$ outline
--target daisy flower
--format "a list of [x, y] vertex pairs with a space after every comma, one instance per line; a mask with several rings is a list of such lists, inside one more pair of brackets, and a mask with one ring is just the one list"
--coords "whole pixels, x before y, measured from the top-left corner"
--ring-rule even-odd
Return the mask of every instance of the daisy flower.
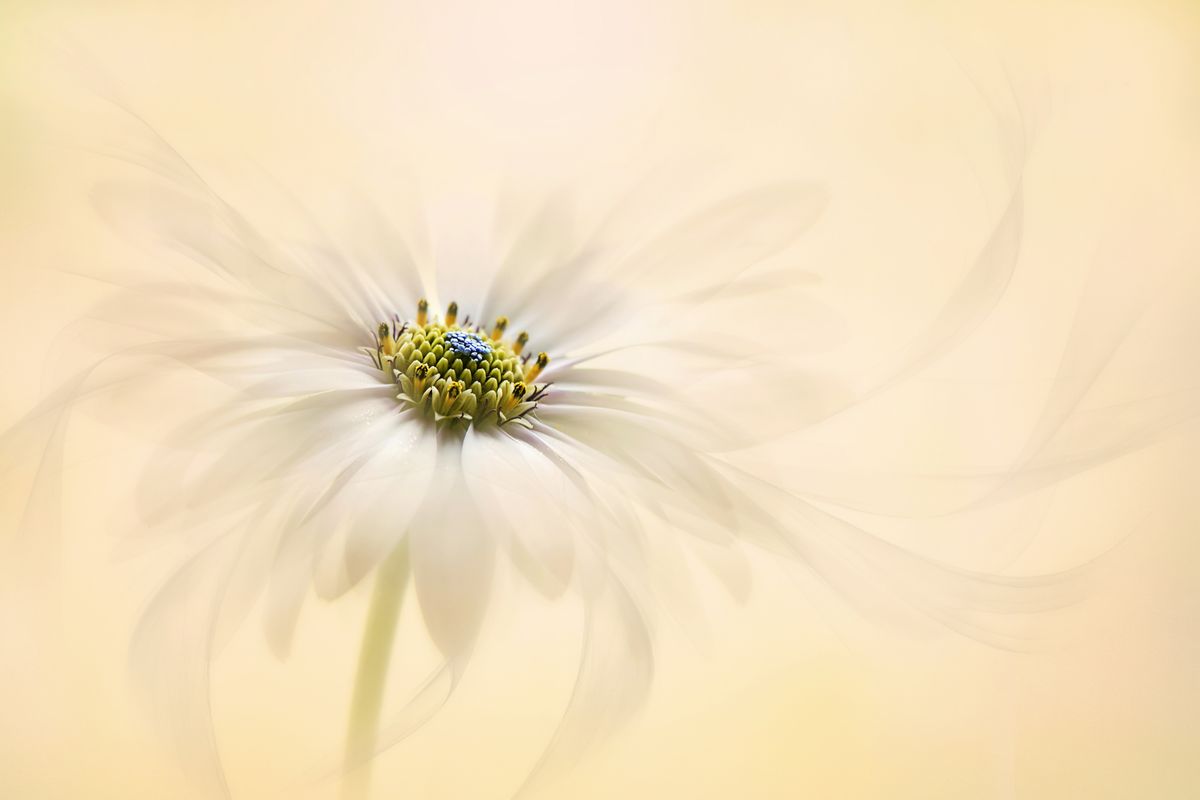
[[[211, 392], [188, 400], [139, 483], [137, 507], [144, 523], [180, 534], [191, 553], [146, 612], [135, 642], [135, 668], [204, 774], [224, 786], [208, 712], [208, 668], [218, 630], [263, 601], [265, 635], [276, 654], [286, 656], [309, 593], [332, 601], [369, 579], [372, 596], [351, 706], [345, 758], [347, 796], [366, 796], [371, 756], [427, 721], [462, 678], [484, 622], [497, 569], [512, 567], [545, 597], [581, 597], [585, 638], [575, 690], [541, 766], [571, 758], [590, 740], [618, 725], [646, 694], [653, 670], [652, 618], [670, 588], [656, 582], [650, 538], [672, 529], [739, 598], [749, 589], [744, 543], [797, 560], [850, 597], [862, 589], [893, 594], [944, 623], [982, 637], [972, 621], [978, 609], [1030, 608], [1045, 599], [1027, 592], [1043, 583], [976, 575], [935, 565], [881, 540], [736, 462], [737, 450], [783, 434], [832, 409], [813, 406], [820, 395], [794, 396], [806, 348], [786, 310], [806, 294], [812, 275], [778, 260], [821, 216], [825, 193], [811, 182], [784, 182], [747, 189], [690, 211], [661, 209], [654, 226], [628, 224], [655, 216], [653, 205], [634, 201], [591, 228], [579, 231], [555, 201], [523, 225], [487, 224], [497, 214], [476, 200], [431, 202], [422, 225], [364, 213], [348, 244], [273, 236], [227, 202], [173, 149], [159, 140], [137, 158], [146, 175], [97, 187], [97, 205], [118, 227], [151, 234], [171, 260], [119, 278], [122, 288], [91, 315], [138, 334], [89, 365], [37, 414], [43, 422], [101, 390], [151, 377], [148, 358], [216, 378]], [[381, 701], [400, 606], [410, 594], [443, 661], [394, 719], [381, 719]], [[1011, 227], [988, 246], [989, 264], [1010, 252]]]

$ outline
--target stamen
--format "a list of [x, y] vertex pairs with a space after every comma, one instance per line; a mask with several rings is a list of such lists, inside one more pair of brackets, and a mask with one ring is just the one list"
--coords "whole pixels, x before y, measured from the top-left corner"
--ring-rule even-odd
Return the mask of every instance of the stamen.
[[396, 343], [391, 334], [390, 326], [386, 323], [380, 323], [378, 330], [378, 334], [380, 345], [380, 350], [383, 355], [394, 356], [396, 351]]
[[526, 371], [525, 376], [526, 381], [531, 382], [535, 380], [540, 373], [547, 365], [549, 361], [548, 353], [540, 352], [537, 357], [535, 364]]
[[428, 317], [428, 303], [425, 298], [421, 298], [418, 303], [417, 324], [423, 326], [427, 325]]
[[458, 306], [457, 302], [452, 301], [449, 305], [445, 317], [445, 322], [446, 326], [453, 326], [455, 323], [457, 318]]
[[499, 341], [508, 325], [509, 321], [507, 317], [501, 316], [496, 319], [490, 338], [495, 341]]
[[510, 384], [506, 382], [502, 388], [502, 394], [500, 402], [500, 411], [502, 415], [506, 417], [512, 414], [523, 401], [527, 393], [527, 387], [525, 383], [521, 382], [514, 384]]
[[447, 383], [443, 392], [440, 412], [446, 415], [450, 414], [460, 397], [465, 387], [464, 383], [460, 381]]
[[512, 349], [515, 354], [520, 355], [524, 347], [528, 341], [529, 336], [527, 332], [522, 331], [518, 336]]
[[432, 372], [431, 366], [421, 363], [416, 366], [413, 376], [414, 394], [417, 396], [412, 399], [417, 402], [423, 394], [427, 384]]

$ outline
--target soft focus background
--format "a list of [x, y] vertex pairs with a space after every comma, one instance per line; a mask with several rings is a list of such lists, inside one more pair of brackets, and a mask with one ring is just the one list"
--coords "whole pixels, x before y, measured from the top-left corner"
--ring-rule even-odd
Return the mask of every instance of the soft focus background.
[[[358, 189], [412, 206], [418, 187], [506, 184], [532, 195], [565, 188], [582, 197], [611, 198], [610, 178], [663, 167], [744, 184], [779, 175], [824, 183], [831, 203], [819, 225], [779, 263], [815, 273], [813, 312], [793, 308], [797, 342], [814, 369], [862, 400], [849, 410], [740, 457], [886, 537], [966, 568], [1037, 574], [1093, 562], [1081, 603], [1035, 619], [1017, 654], [933, 626], [915, 631], [867, 623], [799, 571], [756, 558], [755, 592], [743, 608], [699, 584], [704, 625], [664, 629], [652, 701], [629, 729], [586, 759], [549, 796], [572, 798], [1189, 798], [1200, 796], [1200, 555], [1196, 410], [1200, 410], [1200, 233], [1200, 11], [1190, 2], [634, 2], [257, 2], [6, 0], [0, 15], [0, 429], [13, 423], [65, 375], [87, 342], [54, 339], [105, 288], [74, 274], [154, 256], [114, 236], [96, 217], [88, 193], [97, 177], [113, 174], [130, 120], [112, 102], [132, 108], [219, 185], [273, 185], [327, 211]], [[72, 422], [64, 462], [63, 517], [0, 571], [0, 795], [9, 799], [191, 797], [190, 788], [137, 702], [125, 672], [128, 639], [164, 562], [127, 542], [122, 492], [151, 442], [128, 435], [99, 413]], [[493, 610], [479, 659], [442, 717], [378, 762], [379, 797], [506, 798], [542, 748], [570, 687], [578, 609], [546, 605], [515, 585]], [[366, 597], [360, 592], [335, 605], [310, 605], [291, 661], [277, 664], [251, 624], [232, 639], [214, 666], [213, 716], [236, 798], [334, 797], [321, 773], [336, 760]], [[1019, 261], [991, 314], [918, 369], [897, 373], [910, 343], [932, 326], [1018, 190], [1024, 215]], [[19, 526], [33, 466], [0, 484], [0, 526]], [[419, 622], [408, 608], [397, 685], [421, 674]], [[730, 396], [731, 409], [753, 414], [754, 397]]]

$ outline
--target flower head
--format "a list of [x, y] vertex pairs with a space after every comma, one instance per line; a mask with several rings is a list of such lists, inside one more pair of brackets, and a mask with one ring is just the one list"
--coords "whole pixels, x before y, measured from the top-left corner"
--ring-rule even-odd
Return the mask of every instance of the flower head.
[[[94, 385], [145, 379], [144, 357], [158, 358], [217, 379], [218, 389], [192, 396], [140, 480], [138, 502], [145, 523], [204, 543], [204, 557], [183, 565], [146, 616], [134, 651], [166, 708], [208, 690], [202, 672], [162, 670], [164, 645], [190, 636], [189, 658], [208, 659], [217, 619], [241, 621], [262, 598], [266, 637], [277, 654], [287, 655], [309, 592], [333, 600], [390, 563], [381, 575], [410, 579], [429, 636], [445, 660], [402, 716], [383, 732], [383, 746], [419, 726], [456, 685], [471, 657], [497, 568], [510, 567], [550, 599], [572, 591], [583, 600], [587, 658], [552, 752], [567, 754], [588, 732], [613, 726], [644, 697], [652, 672], [651, 618], [674, 589], [653, 555], [667, 534], [703, 552], [734, 596], [744, 596], [748, 583], [743, 542], [807, 563], [838, 588], [862, 583], [862, 571], [901, 571], [928, 596], [940, 570], [867, 534], [730, 456], [836, 409], [816, 404], [836, 392], [795, 393], [805, 370], [789, 318], [744, 325], [756, 303], [798, 301], [808, 290], [808, 272], [770, 266], [821, 214], [823, 191], [803, 181], [744, 190], [647, 229], [640, 214], [596, 223], [591, 233], [568, 236], [536, 214], [527, 226], [505, 231], [506, 248], [456, 250], [454, 244], [488, 238], [453, 213], [431, 223], [429, 253], [408, 245], [381, 222], [371, 240], [341, 251], [320, 242], [286, 243], [262, 231], [210, 188], [172, 149], [160, 145], [153, 163], [170, 163], [175, 205], [122, 186], [96, 193], [107, 215], [156, 220], [179, 261], [148, 267], [154, 280], [135, 280], [94, 315], [121, 325], [133, 320], [143, 340], [115, 350], [86, 368], [56, 409], [67, 407]], [[119, 356], [133, 365], [114, 381], [97, 381]], [[200, 737], [212, 767], [220, 763], [209, 737]], [[197, 619], [179, 620], [180, 595]]]
[[530, 358], [518, 355], [529, 337], [524, 333], [509, 345], [501, 339], [508, 320], [502, 317], [497, 323], [490, 339], [485, 339], [482, 329], [456, 325], [457, 303], [452, 302], [444, 322], [428, 321], [428, 302], [421, 299], [418, 314], [426, 314], [426, 322], [404, 322], [397, 327], [380, 323], [377, 346], [366, 351], [385, 380], [393, 380], [399, 390], [397, 399], [424, 412], [438, 422], [446, 424], [502, 425], [517, 423], [532, 427], [526, 416], [535, 409], [546, 387], [527, 386], [549, 362], [544, 352], [530, 364]]

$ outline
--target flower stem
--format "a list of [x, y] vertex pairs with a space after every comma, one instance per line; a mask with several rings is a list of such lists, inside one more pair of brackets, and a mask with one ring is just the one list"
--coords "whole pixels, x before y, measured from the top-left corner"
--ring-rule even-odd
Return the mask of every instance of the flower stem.
[[403, 540], [377, 571], [361, 646], [351, 703], [345, 753], [345, 772], [342, 794], [343, 800], [364, 800], [369, 796], [372, 762], [376, 749], [379, 725], [389, 666], [397, 624], [409, 573], [407, 541]]

